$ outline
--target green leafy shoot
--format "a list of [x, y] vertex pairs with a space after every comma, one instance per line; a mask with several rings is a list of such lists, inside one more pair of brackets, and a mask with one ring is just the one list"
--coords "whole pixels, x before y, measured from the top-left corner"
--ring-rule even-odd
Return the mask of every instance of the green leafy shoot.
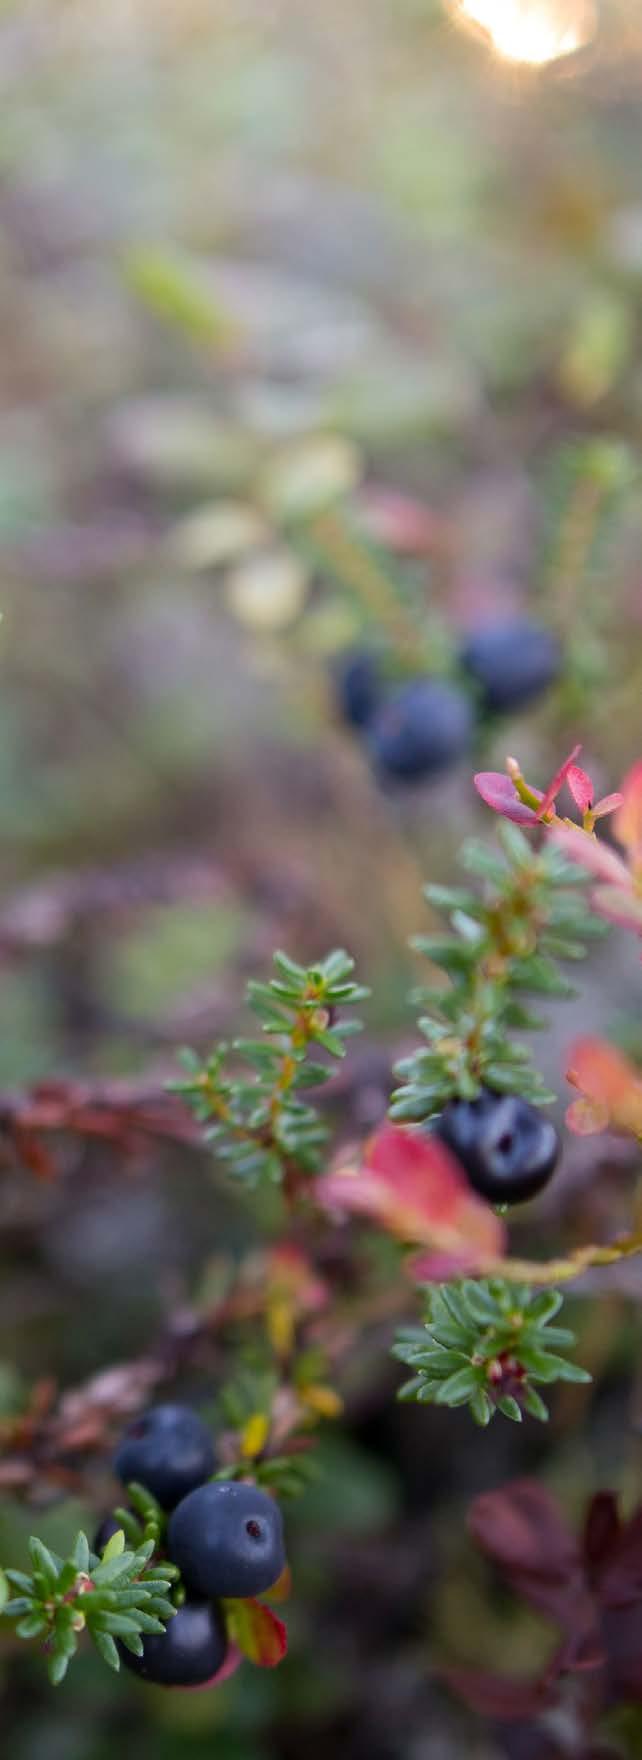
[[425, 1324], [399, 1330], [392, 1354], [413, 1370], [412, 1378], [400, 1388], [400, 1400], [447, 1406], [468, 1405], [475, 1422], [485, 1427], [497, 1411], [513, 1421], [521, 1422], [524, 1413], [545, 1422], [549, 1413], [536, 1385], [557, 1382], [589, 1382], [590, 1374], [558, 1353], [574, 1345], [574, 1333], [551, 1324], [562, 1305], [562, 1295], [550, 1289], [537, 1293], [499, 1279], [444, 1284], [426, 1291]]
[[[310, 1483], [319, 1478], [320, 1468], [313, 1452], [307, 1450], [303, 1452], [275, 1454], [251, 1463], [252, 1480], [276, 1496], [279, 1501], [296, 1498], [304, 1492]], [[214, 1479], [227, 1481], [248, 1478], [248, 1460], [241, 1461], [221, 1469], [214, 1475]]]
[[235, 1176], [253, 1187], [263, 1180], [279, 1184], [291, 1198], [304, 1179], [317, 1172], [328, 1133], [316, 1109], [301, 1096], [305, 1089], [318, 1087], [329, 1079], [330, 1069], [310, 1055], [316, 1046], [334, 1059], [345, 1055], [345, 1039], [360, 1028], [357, 1020], [340, 1018], [342, 1010], [364, 999], [370, 993], [351, 979], [355, 963], [339, 949], [314, 966], [303, 967], [281, 952], [274, 953], [275, 977], [265, 983], [252, 981], [247, 988], [247, 1001], [261, 1024], [263, 1037], [220, 1044], [204, 1065], [192, 1051], [182, 1054], [187, 1078], [173, 1086], [186, 1098], [209, 1139]]
[[79, 1531], [68, 1559], [62, 1559], [34, 1536], [29, 1543], [31, 1573], [7, 1569], [3, 1574], [17, 1593], [0, 1609], [0, 1617], [14, 1622], [18, 1638], [39, 1641], [46, 1655], [49, 1677], [54, 1686], [62, 1681], [77, 1650], [80, 1635], [86, 1630], [103, 1661], [116, 1672], [120, 1667], [119, 1643], [136, 1655], [142, 1654], [144, 1634], [163, 1633], [175, 1610], [169, 1595], [179, 1572], [169, 1562], [153, 1565], [154, 1541], [150, 1538], [135, 1550], [127, 1549], [123, 1530], [116, 1531], [99, 1557], [91, 1551], [85, 1535]]
[[530, 1052], [515, 1035], [515, 1030], [529, 1031], [547, 1024], [531, 1004], [531, 997], [565, 998], [575, 993], [558, 964], [582, 959], [586, 942], [603, 934], [604, 928], [583, 902], [581, 873], [551, 844], [535, 850], [514, 824], [504, 824], [500, 829], [501, 854], [473, 841], [464, 846], [461, 863], [481, 884], [481, 889], [427, 886], [426, 899], [449, 919], [445, 934], [417, 937], [412, 945], [444, 973], [444, 983], [417, 991], [415, 999], [423, 1011], [418, 1024], [426, 1043], [395, 1066], [401, 1083], [392, 1096], [391, 1117], [398, 1122], [423, 1121], [441, 1111], [450, 1098], [476, 1099], [483, 1084], [498, 1092], [518, 1093], [538, 1104], [555, 1099], [532, 1064]]

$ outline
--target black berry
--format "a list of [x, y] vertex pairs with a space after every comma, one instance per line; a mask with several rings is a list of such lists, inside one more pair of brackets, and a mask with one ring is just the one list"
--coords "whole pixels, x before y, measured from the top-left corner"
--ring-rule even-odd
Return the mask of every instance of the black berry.
[[206, 1684], [217, 1674], [225, 1659], [227, 1648], [225, 1625], [220, 1610], [210, 1602], [200, 1599], [187, 1599], [169, 1621], [163, 1634], [149, 1634], [143, 1637], [143, 1654], [137, 1657], [120, 1642], [118, 1648], [123, 1664], [144, 1679], [152, 1683], [169, 1687], [194, 1687]]
[[278, 1504], [263, 1491], [245, 1483], [226, 1481], [209, 1483], [194, 1491], [182, 1501], [172, 1514], [168, 1527], [167, 1546], [169, 1557], [179, 1568], [189, 1588], [197, 1593], [214, 1597], [246, 1598], [264, 1592], [276, 1582], [286, 1565], [282, 1518]]
[[360, 729], [366, 726], [378, 708], [381, 698], [381, 685], [378, 667], [373, 655], [366, 650], [356, 650], [342, 658], [335, 671], [335, 685], [338, 708], [343, 718], [351, 727]]
[[383, 774], [405, 781], [413, 781], [439, 773], [450, 767], [467, 749], [472, 735], [472, 714], [470, 704], [463, 693], [445, 681], [433, 679], [411, 681], [391, 694], [370, 723], [368, 731], [370, 746], [376, 766]]
[[495, 1204], [522, 1202], [532, 1198], [544, 1188], [554, 1172], [560, 1152], [559, 1138], [554, 1124], [521, 1096], [500, 1095], [484, 1089], [479, 1097], [472, 1101], [457, 1099], [448, 1103], [434, 1127], [435, 1131], [453, 1152], [465, 1170], [472, 1186], [481, 1195]]
[[215, 1460], [213, 1444], [209, 1431], [197, 1414], [190, 1408], [175, 1404], [164, 1404], [150, 1409], [132, 1422], [125, 1433], [114, 1458], [114, 1470], [123, 1483], [138, 1481], [153, 1495], [164, 1509], [169, 1510], [198, 1485], [202, 1484], [214, 1472]]
[[523, 707], [545, 692], [558, 677], [562, 667], [563, 656], [559, 640], [552, 631], [524, 617], [491, 619], [467, 637], [461, 648], [460, 658], [464, 667], [482, 689], [484, 706], [495, 713]]

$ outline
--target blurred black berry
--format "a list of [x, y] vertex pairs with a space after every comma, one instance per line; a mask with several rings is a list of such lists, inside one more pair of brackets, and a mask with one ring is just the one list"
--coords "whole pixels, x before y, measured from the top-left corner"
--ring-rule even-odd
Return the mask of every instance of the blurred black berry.
[[496, 713], [518, 710], [542, 695], [557, 679], [562, 669], [563, 657], [561, 645], [555, 633], [525, 617], [491, 619], [470, 634], [462, 644], [460, 658], [463, 667], [481, 688], [485, 708]]
[[406, 684], [390, 695], [368, 726], [369, 745], [377, 768], [382, 774], [409, 782], [436, 775], [446, 770], [460, 758], [469, 746], [472, 734], [472, 711], [466, 696], [453, 685], [438, 679], [424, 679]]
[[532, 1198], [547, 1185], [556, 1167], [560, 1150], [559, 1138], [554, 1123], [521, 1096], [501, 1095], [486, 1089], [473, 1101], [455, 1099], [449, 1102], [433, 1127], [436, 1133], [453, 1152], [463, 1167], [473, 1188], [486, 1199], [496, 1204], [515, 1204]]
[[214, 1448], [210, 1433], [198, 1414], [188, 1407], [176, 1404], [164, 1404], [150, 1409], [132, 1422], [124, 1434], [114, 1458], [115, 1472], [124, 1484], [137, 1481], [150, 1491], [163, 1509], [170, 1510], [191, 1491], [211, 1476], [215, 1466]]

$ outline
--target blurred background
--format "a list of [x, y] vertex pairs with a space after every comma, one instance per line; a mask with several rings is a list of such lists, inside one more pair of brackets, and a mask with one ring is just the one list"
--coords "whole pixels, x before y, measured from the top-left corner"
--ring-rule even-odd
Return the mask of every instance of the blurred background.
[[[419, 972], [407, 938], [428, 922], [421, 881], [450, 879], [463, 835], [493, 835], [470, 778], [516, 752], [528, 777], [543, 784], [577, 739], [601, 792], [614, 787], [642, 744], [642, 589], [639, 437], [642, 420], [642, 16], [631, 0], [352, 0], [351, 6], [295, 0], [0, 0], [0, 716], [1, 856], [0, 1119], [14, 1091], [53, 1078], [160, 1085], [176, 1071], [176, 1048], [238, 1031], [246, 976], [264, 971], [277, 944], [308, 961], [336, 942], [349, 946], [374, 994], [342, 1088], [342, 1129], [364, 1132], [385, 1108], [392, 1061], [415, 1041], [407, 995]], [[246, 1669], [216, 1695], [164, 1695], [110, 1675], [88, 1654], [53, 1694], [38, 1659], [5, 1650], [0, 1665], [3, 1740], [12, 1760], [206, 1760], [318, 1760], [337, 1739], [350, 1760], [531, 1759], [528, 1737], [481, 1725], [438, 1684], [442, 1659], [529, 1671], [551, 1634], [501, 1595], [464, 1533], [467, 1499], [517, 1473], [538, 1471], [574, 1512], [600, 1482], [639, 1490], [636, 1272], [587, 1281], [570, 1311], [596, 1384], [558, 1392], [549, 1431], [495, 1424], [481, 1447], [466, 1415], [397, 1409], [386, 1338], [351, 1370], [347, 1428], [322, 1446], [328, 1472], [293, 1511], [292, 1660], [273, 1676]], [[162, 1141], [128, 1168], [107, 1144], [67, 1142], [58, 1180], [32, 1178], [7, 1147], [0, 1179], [0, 1407], [11, 1414], [35, 1377], [54, 1375], [64, 1386], [148, 1348], [168, 1312], [197, 1297], [209, 1263], [252, 1231], [203, 1153]], [[337, 684], [348, 653], [373, 647], [392, 681], [426, 670], [457, 679], [460, 641], [494, 615], [525, 611], [557, 634], [565, 657], [560, 679], [525, 714], [480, 719], [468, 754], [435, 779], [404, 787], [376, 766], [367, 738], [347, 724]], [[642, 1054], [639, 968], [617, 930], [582, 975], [581, 1003], [556, 1010], [541, 1065], [562, 1089], [563, 1056], [580, 1020]], [[570, 1146], [555, 1192], [515, 1232], [528, 1245], [609, 1220], [626, 1190], [626, 1169], [599, 1143]], [[7, 1498], [0, 1507], [0, 1555], [17, 1564], [35, 1513]], [[90, 1512], [76, 1499], [37, 1510], [38, 1531], [58, 1546]], [[642, 1726], [632, 1712], [617, 1729], [623, 1753], [642, 1753]]]

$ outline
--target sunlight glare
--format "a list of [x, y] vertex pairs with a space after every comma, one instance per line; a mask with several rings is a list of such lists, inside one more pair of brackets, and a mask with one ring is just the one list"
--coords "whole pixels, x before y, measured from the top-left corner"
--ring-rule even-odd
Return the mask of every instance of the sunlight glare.
[[480, 28], [489, 39], [495, 52], [504, 59], [539, 66], [576, 52], [588, 44], [595, 33], [597, 18], [593, 0], [455, 0], [455, 14], [463, 22]]

